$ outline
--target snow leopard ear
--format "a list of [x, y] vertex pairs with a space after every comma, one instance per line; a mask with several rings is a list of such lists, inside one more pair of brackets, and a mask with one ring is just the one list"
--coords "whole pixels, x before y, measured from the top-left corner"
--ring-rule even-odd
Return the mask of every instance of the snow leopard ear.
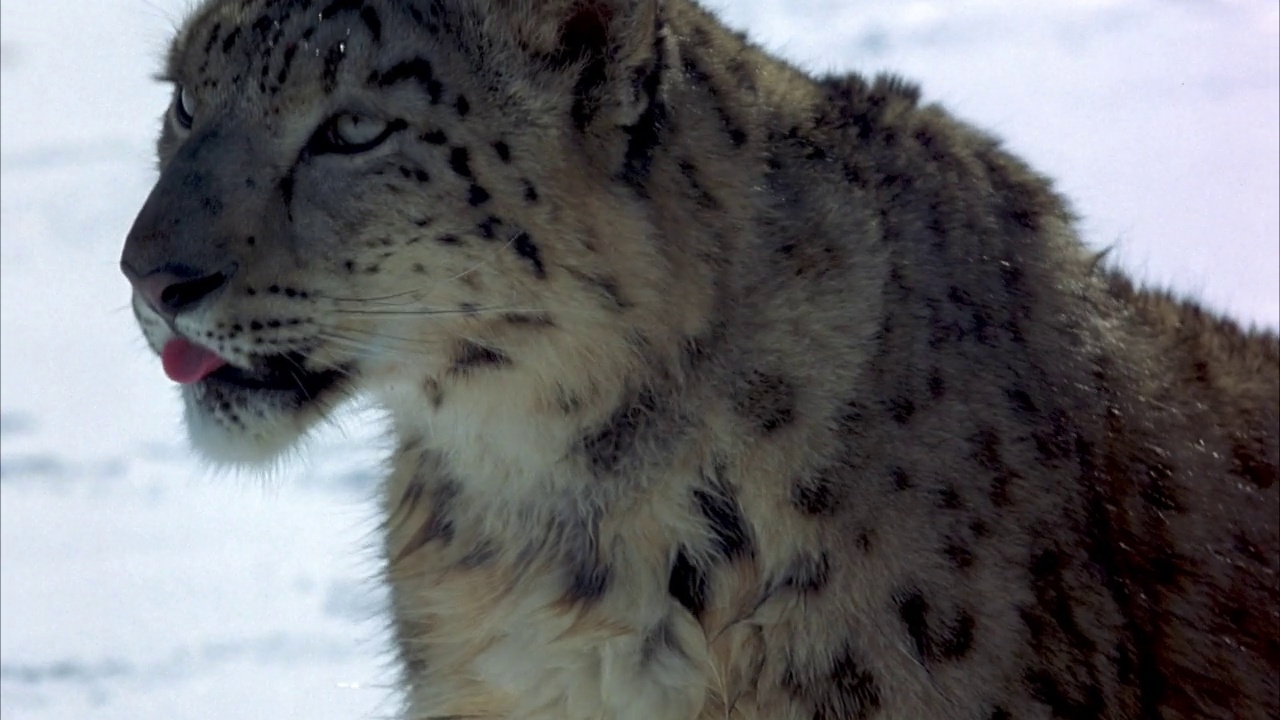
[[577, 129], [582, 130], [598, 119], [607, 119], [616, 126], [632, 125], [652, 102], [664, 58], [660, 0], [479, 0], [490, 25], [506, 26], [529, 60], [549, 70], [571, 74], [573, 78], [571, 117]]

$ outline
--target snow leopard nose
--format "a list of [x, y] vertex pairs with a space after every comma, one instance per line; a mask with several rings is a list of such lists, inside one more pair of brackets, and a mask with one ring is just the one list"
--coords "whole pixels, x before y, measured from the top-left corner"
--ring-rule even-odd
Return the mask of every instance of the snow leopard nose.
[[169, 265], [145, 274], [140, 274], [127, 263], [122, 262], [120, 267], [135, 289], [154, 310], [170, 320], [179, 313], [194, 307], [223, 288], [235, 273], [238, 267], [236, 263], [232, 263], [218, 272], [204, 273], [188, 266], [178, 265]]

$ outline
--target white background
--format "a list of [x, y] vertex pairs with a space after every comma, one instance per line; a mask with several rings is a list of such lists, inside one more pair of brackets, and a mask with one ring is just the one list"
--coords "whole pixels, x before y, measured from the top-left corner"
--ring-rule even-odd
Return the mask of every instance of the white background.
[[[268, 480], [212, 475], [192, 461], [185, 450], [175, 394], [133, 324], [117, 260], [124, 234], [154, 179], [151, 142], [169, 90], [149, 79], [187, 3], [173, 0], [4, 0], [0, 13], [0, 719], [380, 718], [395, 710], [374, 555], [377, 418], [370, 412], [348, 415], [344, 433], [330, 430]], [[1002, 137], [1073, 199], [1088, 244], [1117, 247], [1112, 256], [1140, 279], [1175, 287], [1241, 319], [1273, 327], [1280, 323], [1280, 16], [1275, 1], [1185, 0], [718, 0], [725, 18], [814, 71], [891, 69], [923, 83], [925, 95]]]

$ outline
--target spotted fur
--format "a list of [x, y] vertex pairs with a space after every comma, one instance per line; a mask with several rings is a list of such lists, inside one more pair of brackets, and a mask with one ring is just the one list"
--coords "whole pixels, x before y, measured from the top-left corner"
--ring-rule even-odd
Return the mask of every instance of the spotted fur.
[[157, 352], [178, 336], [213, 350], [230, 365], [183, 389], [193, 444], [215, 462], [269, 461], [348, 396], [369, 394], [390, 412], [397, 446], [383, 490], [386, 567], [406, 701], [403, 717], [726, 720], [1275, 718], [1278, 708], [1280, 343], [1169, 296], [1136, 288], [1085, 251], [1051, 183], [897, 79], [805, 75], [755, 47], [688, 0], [206, 0], [179, 30], [165, 75], [178, 89], [159, 142], [161, 177], [131, 231], [123, 255], [142, 329]]

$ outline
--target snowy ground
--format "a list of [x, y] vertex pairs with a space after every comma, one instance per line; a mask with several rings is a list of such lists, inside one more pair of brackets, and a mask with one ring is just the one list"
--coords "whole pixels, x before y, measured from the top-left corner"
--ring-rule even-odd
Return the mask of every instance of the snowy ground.
[[[190, 460], [183, 445], [175, 396], [133, 325], [116, 263], [123, 236], [154, 178], [150, 142], [168, 90], [148, 79], [186, 0], [28, 0], [0, 5], [0, 685], [0, 718], [6, 720], [200, 718], [380, 718], [394, 710], [372, 546], [376, 520], [373, 497], [376, 418], [368, 412], [354, 415], [270, 481], [212, 476]], [[937, 0], [718, 0], [727, 18], [812, 70], [896, 70], [923, 83], [926, 95], [1004, 137], [1074, 198], [1086, 238], [1097, 247], [1117, 243], [1120, 261], [1142, 278], [1172, 285], [1246, 320], [1274, 327], [1280, 323], [1280, 14], [1273, 0]], [[60, 27], [61, 41], [44, 38]]]

